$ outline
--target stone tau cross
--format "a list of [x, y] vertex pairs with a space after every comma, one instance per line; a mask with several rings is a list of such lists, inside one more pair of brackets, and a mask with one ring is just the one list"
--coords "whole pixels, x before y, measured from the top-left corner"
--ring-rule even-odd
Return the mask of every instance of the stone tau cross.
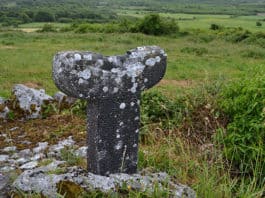
[[128, 51], [125, 55], [119, 56], [103, 56], [97, 53], [72, 51], [66, 52], [61, 52], [55, 55], [53, 65], [53, 78], [58, 88], [67, 95], [77, 98], [88, 100], [87, 113], [87, 137], [88, 151], [87, 155], [88, 165], [88, 171], [100, 175], [108, 175], [114, 173], [126, 173], [131, 174], [136, 173], [137, 169], [138, 155], [138, 145], [140, 122], [140, 99], [141, 91], [150, 88], [159, 82], [164, 76], [166, 69], [166, 62], [167, 56], [162, 48], [155, 46], [144, 46]]

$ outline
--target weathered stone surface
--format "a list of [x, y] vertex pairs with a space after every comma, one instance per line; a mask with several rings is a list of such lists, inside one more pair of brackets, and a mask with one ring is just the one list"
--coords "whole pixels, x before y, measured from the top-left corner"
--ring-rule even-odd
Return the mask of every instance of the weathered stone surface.
[[8, 114], [10, 111], [10, 110], [7, 105], [7, 100], [4, 99], [0, 97], [0, 120], [3, 119], [7, 119], [8, 115]]
[[44, 150], [48, 148], [48, 142], [39, 142], [37, 147], [33, 148], [33, 153], [37, 153], [37, 154], [41, 152], [46, 151]]
[[[51, 170], [51, 165], [46, 166], [48, 167], [43, 167], [32, 170], [25, 171], [19, 176], [13, 184], [14, 187], [22, 191], [27, 192], [34, 192], [41, 193], [46, 196], [51, 198], [56, 197], [58, 190], [56, 184], [63, 181], [67, 182], [68, 181], [73, 182], [76, 184], [89, 191], [99, 190], [103, 192], [117, 191], [125, 186], [127, 186], [131, 189], [138, 191], [147, 191], [152, 193], [157, 186], [161, 190], [169, 190], [172, 196], [172, 197], [181, 198], [185, 197], [188, 198], [195, 198], [196, 196], [194, 191], [188, 187], [184, 185], [179, 184], [175, 184], [171, 182], [169, 176], [165, 173], [158, 173], [146, 175], [136, 174], [131, 175], [125, 174], [112, 174], [108, 177], [104, 176], [95, 175], [91, 173], [86, 173], [86, 171], [82, 169], [75, 167], [69, 167], [65, 174], [57, 175], [53, 174], [49, 174], [48, 171]], [[53, 170], [60, 164], [55, 164], [52, 166]], [[169, 184], [169, 189], [167, 189], [165, 184]]]
[[11, 147], [6, 147], [2, 150], [5, 152], [13, 152], [17, 150], [17, 147], [15, 146], [9, 146]]
[[0, 173], [0, 198], [7, 198], [8, 196], [7, 194], [9, 190], [9, 187], [10, 179], [8, 175], [3, 175], [5, 174]]
[[32, 169], [36, 167], [37, 167], [38, 163], [37, 161], [31, 161], [33, 162], [29, 162], [21, 166], [20, 169]]
[[27, 87], [24, 85], [19, 84], [15, 85], [12, 92], [13, 96], [13, 100], [12, 102], [15, 107], [17, 112], [18, 108], [20, 112], [28, 119], [41, 118], [42, 112], [42, 106], [49, 103], [53, 101], [53, 98], [45, 93], [45, 90], [41, 89], [42, 90], [38, 90], [31, 88]]
[[8, 155], [0, 155], [0, 162], [4, 162], [8, 161], [9, 157]]
[[57, 101], [59, 109], [69, 108], [70, 107], [75, 103], [77, 99], [72, 97], [70, 97], [65, 94], [61, 92], [57, 92], [53, 97], [55, 101]]
[[87, 155], [87, 151], [88, 147], [84, 146], [85, 147], [81, 147], [75, 151], [75, 154], [80, 157], [86, 157]]
[[140, 122], [140, 95], [142, 91], [153, 86], [161, 80], [165, 73], [167, 56], [163, 50], [156, 46], [144, 46], [128, 51], [124, 56], [111, 56], [105, 57], [99, 54], [88, 52], [79, 52], [75, 51], [58, 53], [54, 58], [53, 71], [53, 76], [55, 83], [59, 89], [68, 95], [77, 98], [88, 100], [87, 116], [88, 120], [88, 170], [96, 174], [105, 175], [122, 172], [129, 173], [136, 173], [137, 169], [138, 155], [138, 142]]

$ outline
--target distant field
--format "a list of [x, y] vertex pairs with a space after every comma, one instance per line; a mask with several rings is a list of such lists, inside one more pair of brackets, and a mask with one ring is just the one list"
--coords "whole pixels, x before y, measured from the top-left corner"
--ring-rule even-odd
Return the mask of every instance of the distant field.
[[219, 40], [215, 40], [209, 43], [201, 42], [197, 37], [191, 36], [178, 38], [149, 36], [141, 34], [98, 34], [93, 33], [85, 34], [63, 33], [37, 33], [1, 32], [0, 37], [0, 96], [9, 96], [12, 86], [17, 83], [34, 83], [46, 89], [51, 94], [57, 90], [55, 87], [51, 77], [51, 71], [52, 59], [56, 52], [63, 50], [84, 50], [102, 53], [106, 55], [123, 54], [129, 49], [144, 45], [158, 45], [164, 48], [168, 54], [168, 67], [165, 79], [162, 83], [159, 89], [172, 94], [180, 93], [183, 87], [185, 88], [195, 84], [216, 79], [229, 79], [238, 77], [244, 71], [255, 66], [265, 66], [265, 60], [261, 57], [253, 58], [243, 56], [247, 52], [254, 52], [265, 53], [261, 47], [244, 44], [235, 44]]
[[[209, 29], [210, 25], [213, 23], [226, 27], [241, 27], [248, 30], [255, 32], [260, 31], [265, 31], [265, 21], [262, 22], [264, 26], [258, 27], [256, 26], [256, 22], [260, 20], [264, 20], [265, 16], [236, 16], [236, 17], [229, 15], [218, 15], [196, 14], [177, 14], [163, 13], [159, 13], [161, 16], [166, 17], [170, 17], [178, 20], [179, 25], [182, 30], [189, 29], [201, 29], [205, 30]], [[141, 17], [142, 17], [149, 12], [145, 12], [128, 10], [129, 11], [119, 11], [118, 14], [122, 16]]]

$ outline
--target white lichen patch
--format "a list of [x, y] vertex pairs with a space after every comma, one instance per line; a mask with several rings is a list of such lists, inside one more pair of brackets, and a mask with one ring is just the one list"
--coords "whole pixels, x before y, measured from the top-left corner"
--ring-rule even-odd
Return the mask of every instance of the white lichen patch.
[[117, 93], [119, 90], [119, 88], [115, 87], [114, 88], [113, 93]]
[[155, 58], [157, 63], [159, 63], [161, 60], [160, 56], [156, 56], [156, 58]]
[[122, 140], [121, 142], [120, 140], [117, 144], [116, 146], [115, 144], [115, 149], [118, 150], [120, 150], [122, 148], [123, 144]]
[[126, 108], [126, 104], [125, 103], [121, 103], [120, 105], [120, 109], [125, 109]]
[[118, 139], [122, 136], [119, 134], [117, 134], [116, 137]]
[[84, 78], [82, 79], [88, 80], [91, 76], [91, 71], [89, 69], [85, 69], [85, 70], [78, 72], [78, 77], [80, 78]]
[[136, 116], [134, 120], [136, 121], [140, 119], [138, 116], [137, 117]]
[[119, 125], [122, 126], [125, 124], [122, 122], [120, 122]]
[[139, 129], [138, 128], [135, 132], [135, 133], [139, 133]]
[[84, 57], [83, 58], [86, 60], [91, 61], [92, 59], [92, 54], [86, 54], [82, 56]]
[[103, 91], [104, 93], [108, 92], [109, 88], [105, 86], [104, 88], [103, 86]]
[[148, 81], [147, 77], [146, 79], [145, 77], [144, 82], [147, 83]]
[[75, 54], [74, 57], [75, 61], [80, 61], [82, 57], [81, 56], [80, 54]]
[[137, 144], [134, 144], [133, 147], [136, 148], [137, 146]]
[[81, 77], [78, 82], [78, 84], [83, 84], [84, 82], [84, 81]]
[[102, 67], [104, 65], [104, 61], [102, 59], [98, 59], [100, 60], [97, 60], [95, 66], [98, 67]]
[[138, 83], [134, 83], [132, 88], [128, 90], [131, 91], [132, 93], [136, 93], [138, 85]]
[[133, 107], [135, 104], [136, 103], [132, 102], [129, 104]]
[[150, 58], [146, 60], [145, 65], [153, 67], [156, 63], [160, 63], [161, 59], [160, 56], [156, 56], [155, 58]]
[[145, 63], [147, 66], [151, 66], [151, 67], [155, 65], [156, 63], [156, 59], [154, 58], [151, 58], [147, 59]]

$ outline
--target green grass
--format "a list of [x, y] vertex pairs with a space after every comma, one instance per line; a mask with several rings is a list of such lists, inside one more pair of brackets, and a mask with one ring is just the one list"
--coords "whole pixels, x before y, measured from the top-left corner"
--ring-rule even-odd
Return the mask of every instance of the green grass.
[[[265, 29], [265, 21], [264, 21], [262, 26], [257, 28], [256, 23], [256, 22], [265, 18], [264, 16], [238, 16], [234, 17], [230, 15], [221, 15], [199, 14], [182, 14], [162, 13], [158, 13], [163, 17], [168, 17], [173, 18], [178, 20], [178, 23], [181, 29], [181, 30], [198, 29], [207, 30], [209, 29], [211, 24], [213, 23], [226, 27], [241, 27], [248, 30], [253, 31], [251, 32], [264, 31]], [[151, 12], [146, 12], [127, 10], [125, 11], [120, 11], [117, 13], [121, 16], [128, 16], [140, 18], [147, 14]]]
[[[197, 89], [196, 85], [200, 85], [206, 83], [211, 84], [215, 81], [224, 82], [237, 79], [248, 72], [250, 68], [258, 66], [264, 67], [265, 63], [263, 55], [265, 50], [257, 45], [251, 45], [244, 43], [233, 43], [218, 39], [206, 42], [202, 37], [207, 36], [207, 32], [196, 35], [183, 36], [175, 38], [169, 37], [159, 37], [128, 33], [124, 34], [119, 34], [89, 33], [85, 34], [65, 33], [25, 33], [12, 31], [12, 32], [0, 32], [0, 96], [9, 97], [11, 89], [15, 83], [34, 83], [45, 89], [50, 95], [57, 91], [51, 77], [52, 63], [53, 57], [57, 51], [74, 50], [82, 50], [93, 51], [107, 55], [120, 54], [124, 53], [129, 49], [144, 45], [158, 45], [165, 49], [168, 55], [168, 66], [164, 83], [153, 88], [173, 96], [173, 97], [187, 91], [194, 92], [203, 95], [201, 89]], [[175, 128], [166, 130], [153, 123], [144, 127], [147, 133], [147, 142], [141, 142], [139, 157], [139, 164], [140, 168], [150, 168], [157, 171], [166, 171], [178, 181], [189, 185], [196, 190], [198, 197], [212, 198], [235, 197], [261, 197], [264, 190], [256, 186], [257, 180], [254, 178], [250, 181], [230, 175], [230, 168], [223, 159], [220, 154], [220, 149], [217, 145], [212, 151], [204, 153], [193, 145], [189, 146], [178, 136], [178, 132]], [[184, 81], [192, 81], [192, 87], [178, 86]], [[68, 160], [72, 163], [79, 163], [79, 160], [67, 155]], [[194, 101], [190, 105], [188, 100], [183, 102], [188, 106], [192, 106], [197, 102], [195, 98], [191, 97]], [[190, 115], [193, 113], [188, 110], [184, 113]], [[204, 118], [196, 118], [196, 120], [201, 119], [202, 123]], [[190, 123], [192, 128], [196, 123]], [[206, 100], [202, 102], [215, 102]], [[136, 193], [136, 196], [141, 197], [141, 195]]]
[[[148, 36], [141, 34], [98, 34], [91, 33], [85, 34], [63, 33], [30, 33], [9, 32], [5, 33], [0, 33], [0, 95], [6, 97], [10, 95], [10, 90], [14, 84], [31, 82], [40, 84], [44, 88], [51, 94], [57, 90], [51, 78], [52, 59], [56, 52], [67, 50], [83, 50], [99, 52], [106, 55], [123, 54], [129, 49], [144, 45], [158, 45], [165, 49], [168, 55], [168, 67], [165, 79], [176, 80], [192, 80], [199, 83], [204, 80], [213, 80], [221, 77], [228, 79], [235, 78], [248, 68], [258, 65], [265, 66], [265, 61], [261, 58], [251, 58], [242, 56], [243, 52], [249, 50], [253, 51], [257, 50], [262, 51], [261, 47], [242, 44], [235, 44], [219, 40], [215, 40], [209, 43], [201, 42], [196, 36], [191, 36], [176, 38]], [[204, 48], [208, 51], [201, 55], [195, 53], [182, 51], [182, 49], [187, 47], [200, 48]], [[174, 93], [174, 87], [170, 90]]]

